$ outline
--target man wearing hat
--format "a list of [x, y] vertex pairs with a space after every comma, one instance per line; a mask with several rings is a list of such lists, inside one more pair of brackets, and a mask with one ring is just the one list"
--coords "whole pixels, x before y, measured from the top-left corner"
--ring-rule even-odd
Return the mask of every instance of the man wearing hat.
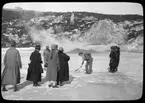
[[30, 61], [31, 61], [28, 68], [28, 72], [27, 75], [26, 80], [33, 81], [33, 86], [41, 86], [37, 83], [41, 81], [41, 73], [43, 73], [43, 70], [41, 64], [42, 63], [41, 54], [39, 52], [41, 48], [40, 45], [36, 45], [35, 48], [35, 50], [31, 53], [30, 57]]
[[46, 48], [43, 53], [44, 61], [44, 67], [47, 67], [47, 63], [48, 65], [47, 60], [47, 56], [49, 55], [50, 51], [49, 46], [46, 46]]
[[18, 90], [17, 85], [18, 84], [20, 83], [20, 68], [22, 68], [21, 57], [19, 52], [16, 48], [16, 43], [15, 41], [11, 41], [11, 47], [7, 50], [5, 55], [4, 58], [4, 68], [1, 78], [1, 83], [3, 86], [2, 91], [7, 91], [6, 86], [7, 85], [14, 85], [14, 91], [17, 91]]
[[56, 43], [55, 46], [56, 50], [55, 48], [56, 52], [59, 52], [58, 47], [58, 45]]
[[[87, 52], [82, 53], [84, 52], [80, 52], [78, 55], [82, 57], [82, 62], [80, 67], [81, 69], [83, 65], [85, 62], [85, 73], [87, 74], [91, 74], [92, 72], [92, 67], [93, 59], [91, 55], [91, 53]], [[78, 68], [76, 71], [79, 70]]]

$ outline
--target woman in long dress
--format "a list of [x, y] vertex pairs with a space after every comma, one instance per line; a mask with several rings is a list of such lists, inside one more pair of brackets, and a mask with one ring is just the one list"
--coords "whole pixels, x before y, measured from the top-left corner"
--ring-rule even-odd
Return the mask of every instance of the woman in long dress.
[[6, 52], [6, 53], [4, 57], [4, 67], [5, 65], [1, 78], [1, 83], [3, 86], [2, 92], [3, 91], [7, 91], [6, 86], [7, 85], [14, 85], [14, 91], [17, 91], [18, 90], [17, 85], [18, 84], [20, 83], [20, 68], [22, 68], [21, 57], [19, 51], [14, 47], [16, 47], [16, 43], [15, 41], [11, 41], [11, 46]]
[[59, 56], [60, 70], [58, 72], [58, 79], [57, 77], [58, 81], [57, 84], [61, 86], [63, 85], [61, 84], [65, 81], [68, 81], [69, 79], [69, 67], [68, 62], [70, 59], [70, 57], [62, 51], [64, 51], [64, 50], [61, 46], [59, 49], [58, 56]]
[[38, 45], [36, 45], [34, 53], [33, 51], [31, 55], [30, 54], [30, 59], [31, 61], [28, 68], [28, 71], [26, 80], [33, 81], [33, 86], [41, 86], [37, 83], [41, 81], [41, 73], [43, 73], [43, 70], [41, 64], [42, 63], [41, 54], [39, 53], [40, 49], [40, 46]]

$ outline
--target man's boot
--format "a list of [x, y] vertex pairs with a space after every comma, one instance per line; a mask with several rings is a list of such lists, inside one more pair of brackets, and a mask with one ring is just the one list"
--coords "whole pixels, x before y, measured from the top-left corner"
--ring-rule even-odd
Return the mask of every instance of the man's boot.
[[59, 85], [62, 86], [63, 86], [62, 81], [60, 81]]
[[14, 85], [14, 92], [18, 91], [17, 85]]
[[57, 84], [54, 80], [52, 83], [52, 85], [53, 83], [52, 88], [58, 88]]

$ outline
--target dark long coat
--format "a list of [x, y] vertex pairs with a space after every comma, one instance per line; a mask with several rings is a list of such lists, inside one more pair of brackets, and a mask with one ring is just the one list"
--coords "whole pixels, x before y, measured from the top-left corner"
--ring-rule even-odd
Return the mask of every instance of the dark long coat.
[[9, 85], [15, 85], [19, 83], [20, 83], [20, 68], [22, 68], [21, 57], [19, 52], [16, 48], [12, 47], [10, 47], [6, 52], [5, 56], [4, 57], [4, 64], [5, 66], [2, 74], [1, 79], [2, 84]]
[[111, 69], [116, 69], [118, 65], [117, 63], [118, 63], [117, 59], [118, 61], [117, 54], [114, 50], [113, 50], [111, 50], [109, 57], [110, 55], [110, 61], [109, 65]]
[[117, 48], [117, 52], [116, 50], [117, 54], [116, 63], [117, 63], [116, 66], [118, 67], [120, 59], [120, 48]]
[[58, 52], [55, 50], [51, 50], [49, 54], [47, 56], [48, 60], [47, 58], [48, 62], [46, 76], [46, 80], [51, 81], [57, 81], [57, 73], [59, 69], [59, 63]]
[[69, 67], [68, 62], [70, 59], [70, 57], [64, 53], [59, 51], [58, 53], [59, 57], [60, 70], [58, 72], [58, 81], [64, 82], [62, 81], [68, 81], [69, 79]]
[[37, 82], [41, 81], [41, 73], [43, 73], [43, 70], [41, 64], [42, 63], [41, 54], [37, 51], [35, 49], [35, 51], [31, 53], [30, 58], [31, 61], [28, 68], [28, 71], [26, 79], [27, 80], [35, 82]]

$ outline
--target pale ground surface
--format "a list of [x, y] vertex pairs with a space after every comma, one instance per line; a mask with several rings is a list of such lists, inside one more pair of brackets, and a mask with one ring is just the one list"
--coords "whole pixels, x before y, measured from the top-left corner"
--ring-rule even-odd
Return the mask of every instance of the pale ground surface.
[[[21, 48], [23, 49], [19, 49], [22, 60], [22, 64], [23, 66], [21, 70], [21, 82], [19, 86], [20, 91], [16, 92], [13, 92], [13, 86], [9, 85], [10, 86], [7, 86], [8, 91], [6, 92], [1, 92], [4, 99], [11, 100], [133, 100], [141, 98], [142, 94], [143, 85], [143, 53], [133, 53], [121, 52], [120, 62], [117, 73], [108, 73], [107, 70], [109, 62], [109, 52], [92, 54], [93, 59], [94, 57], [93, 68], [93, 72], [91, 75], [87, 75], [82, 72], [75, 72], [74, 70], [78, 68], [80, 65], [80, 60], [81, 58], [76, 54], [68, 54], [71, 58], [69, 62], [70, 70], [70, 78], [69, 82], [65, 82], [63, 87], [57, 88], [48, 88], [47, 83], [45, 79], [46, 72], [45, 71], [42, 75], [42, 82], [40, 82], [41, 86], [39, 87], [34, 87], [32, 86], [32, 82], [28, 81], [26, 81], [26, 77], [29, 60], [29, 57], [33, 49], [25, 49]], [[1, 64], [3, 60], [3, 59], [6, 49], [3, 49], [1, 53]], [[3, 69], [3, 65], [1, 71], [1, 73]]]

